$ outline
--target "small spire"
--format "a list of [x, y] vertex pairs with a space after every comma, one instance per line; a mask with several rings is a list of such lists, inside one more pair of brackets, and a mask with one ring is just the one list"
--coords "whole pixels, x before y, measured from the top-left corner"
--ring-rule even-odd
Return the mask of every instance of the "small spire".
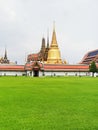
[[49, 48], [49, 28], [47, 31], [47, 48]]
[[42, 40], [41, 51], [44, 51], [45, 49], [45, 38], [43, 36]]
[[7, 59], [7, 51], [5, 47], [5, 50], [4, 59]]

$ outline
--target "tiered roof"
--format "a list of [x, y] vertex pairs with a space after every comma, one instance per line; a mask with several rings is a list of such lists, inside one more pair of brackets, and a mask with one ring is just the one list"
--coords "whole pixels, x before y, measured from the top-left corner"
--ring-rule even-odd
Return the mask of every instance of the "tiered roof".
[[83, 58], [81, 62], [81, 64], [91, 64], [92, 61], [96, 61], [94, 62], [98, 63], [98, 49], [96, 50], [94, 50], [87, 53]]

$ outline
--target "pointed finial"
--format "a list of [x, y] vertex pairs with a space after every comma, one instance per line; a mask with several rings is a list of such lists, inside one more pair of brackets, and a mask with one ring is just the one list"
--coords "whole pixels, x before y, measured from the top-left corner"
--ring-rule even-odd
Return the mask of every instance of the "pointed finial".
[[53, 31], [55, 31], [55, 21], [53, 21]]
[[7, 59], [7, 51], [5, 47], [5, 50], [4, 59]]

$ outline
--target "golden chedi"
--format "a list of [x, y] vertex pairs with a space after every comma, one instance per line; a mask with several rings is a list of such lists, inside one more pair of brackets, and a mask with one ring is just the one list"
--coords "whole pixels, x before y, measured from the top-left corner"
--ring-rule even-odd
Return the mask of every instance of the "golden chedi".
[[51, 44], [49, 49], [48, 54], [47, 63], [50, 64], [62, 64], [62, 62], [59, 48], [58, 47], [56, 36], [55, 28], [54, 27], [53, 31]]

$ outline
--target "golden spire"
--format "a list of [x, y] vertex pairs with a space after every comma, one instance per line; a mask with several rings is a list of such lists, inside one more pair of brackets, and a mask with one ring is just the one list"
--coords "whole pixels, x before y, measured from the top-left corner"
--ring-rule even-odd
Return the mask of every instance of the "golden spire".
[[55, 31], [55, 21], [53, 21], [53, 31]]
[[62, 62], [61, 58], [60, 53], [57, 42], [55, 29], [55, 25], [54, 23], [53, 31], [51, 44], [48, 52], [48, 56], [47, 63], [52, 64], [62, 64]]
[[58, 47], [56, 36], [55, 27], [55, 21], [53, 27], [53, 31], [52, 38], [51, 47]]

